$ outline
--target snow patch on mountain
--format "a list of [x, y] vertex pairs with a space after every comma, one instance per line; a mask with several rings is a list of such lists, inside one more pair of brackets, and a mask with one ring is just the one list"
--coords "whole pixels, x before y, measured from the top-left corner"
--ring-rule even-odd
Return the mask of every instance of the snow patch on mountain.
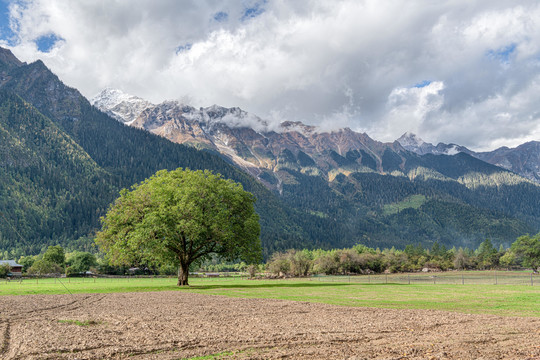
[[424, 144], [425, 144], [425, 141], [420, 138], [415, 134], [410, 132], [405, 132], [397, 141], [404, 147], [419, 147]]
[[447, 148], [445, 149], [443, 153], [447, 155], [455, 155], [459, 153], [460, 151], [457, 145], [453, 144], [452, 144]]
[[139, 97], [127, 94], [118, 89], [106, 88], [90, 100], [93, 105], [118, 120], [129, 125], [146, 109], [155, 105]]

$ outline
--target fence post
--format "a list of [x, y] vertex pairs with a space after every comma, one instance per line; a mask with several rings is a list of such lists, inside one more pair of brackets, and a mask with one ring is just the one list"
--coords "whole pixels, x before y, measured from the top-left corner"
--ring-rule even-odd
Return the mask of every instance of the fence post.
[[388, 283], [388, 274], [386, 274], [385, 277], [386, 281], [385, 279], [386, 283]]
[[369, 275], [368, 273], [368, 283], [371, 283], [370, 273]]
[[495, 285], [497, 285], [498, 284], [497, 279], [497, 274], [495, 270], [494, 274], [495, 272]]
[[462, 285], [464, 285], [464, 276], [462, 272]]
[[436, 277], [434, 274], [433, 279], [433, 283], [436, 284]]
[[530, 276], [531, 278], [531, 286], [533, 286], [533, 272], [532, 271]]
[[408, 283], [410, 286], [410, 274], [408, 274]]

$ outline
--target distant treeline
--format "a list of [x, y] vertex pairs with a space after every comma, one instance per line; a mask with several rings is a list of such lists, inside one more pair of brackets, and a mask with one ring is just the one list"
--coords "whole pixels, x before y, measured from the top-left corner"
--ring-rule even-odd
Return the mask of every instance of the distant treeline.
[[[520, 237], [507, 249], [494, 247], [490, 239], [483, 241], [477, 249], [455, 248], [448, 249], [436, 242], [429, 250], [420, 246], [408, 245], [402, 250], [393, 248], [380, 250], [359, 244], [351, 248], [328, 250], [292, 250], [274, 253], [266, 264], [254, 264], [223, 262], [217, 259], [193, 266], [191, 271], [206, 271], [217, 272], [232, 271], [265, 272], [281, 276], [307, 276], [313, 274], [335, 275], [340, 274], [356, 274], [410, 272], [429, 270], [479, 270], [508, 268], [531, 268], [536, 271], [540, 268], [540, 233], [534, 236], [526, 235]], [[77, 251], [66, 253], [62, 246], [50, 246], [43, 254], [32, 256], [23, 256], [16, 261], [23, 266], [23, 273], [31, 275], [41, 275], [51, 273], [64, 273], [69, 276], [83, 275], [88, 271], [94, 274], [102, 274], [123, 275], [127, 274], [144, 275], [176, 275], [177, 267], [173, 264], [164, 264], [158, 268], [137, 264], [121, 267], [111, 266], [103, 255]], [[0, 271], [0, 277], [9, 271]]]
[[490, 239], [486, 239], [477, 249], [457, 248], [448, 249], [443, 245], [435, 242], [431, 249], [426, 249], [420, 246], [407, 245], [402, 251], [394, 248], [381, 250], [368, 247], [360, 244], [348, 249], [324, 250], [290, 250], [286, 252], [274, 253], [266, 265], [266, 270], [276, 275], [299, 276], [306, 276], [312, 274], [361, 274], [391, 272], [413, 272], [425, 269], [432, 270], [478, 270], [519, 267], [537, 269], [540, 265], [540, 233], [535, 236], [526, 235], [518, 238], [509, 249], [495, 248]]

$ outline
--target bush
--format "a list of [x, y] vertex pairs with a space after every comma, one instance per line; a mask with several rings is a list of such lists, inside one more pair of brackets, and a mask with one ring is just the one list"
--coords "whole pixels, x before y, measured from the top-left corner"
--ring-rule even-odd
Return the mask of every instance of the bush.
[[42, 259], [47, 262], [55, 264], [59, 266], [59, 267], [63, 267], [65, 264], [65, 254], [64, 249], [59, 245], [55, 245], [57, 246], [49, 246], [48, 248], [43, 255]]
[[[87, 252], [77, 252], [70, 254], [66, 263], [69, 265], [69, 272], [72, 274], [88, 272], [91, 267], [96, 267], [97, 263], [96, 257], [92, 254]], [[66, 270], [66, 276], [68, 273], [67, 268]]]
[[36, 275], [55, 274], [59, 274], [63, 273], [63, 269], [57, 264], [52, 262], [41, 259], [35, 261], [33, 265], [29, 268], [28, 273], [31, 274]]
[[1, 265], [0, 266], [0, 278], [6, 278], [11, 271], [11, 268], [9, 264], [3, 264]]
[[291, 267], [287, 254], [280, 253], [274, 253], [268, 265], [268, 271], [274, 274], [279, 275], [286, 275], [290, 273]]
[[336, 252], [330, 252], [322, 255], [315, 259], [313, 268], [315, 273], [335, 274], [339, 273], [340, 264], [339, 259]]
[[293, 276], [306, 276], [310, 273], [312, 266], [312, 260], [309, 251], [304, 250], [302, 251], [290, 250], [287, 254], [287, 258], [290, 264], [290, 271]]
[[247, 267], [247, 271], [251, 279], [255, 277], [258, 269], [257, 265], [252, 264]]

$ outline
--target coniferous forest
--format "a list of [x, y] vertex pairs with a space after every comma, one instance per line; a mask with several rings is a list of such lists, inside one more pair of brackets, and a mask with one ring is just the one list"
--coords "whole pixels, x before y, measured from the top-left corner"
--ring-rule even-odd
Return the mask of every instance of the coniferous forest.
[[[373, 247], [404, 247], [409, 244], [419, 244], [428, 248], [435, 244], [475, 248], [488, 237], [496, 244], [507, 247], [521, 235], [537, 233], [540, 228], [540, 186], [509, 172], [464, 154], [452, 156], [418, 155], [411, 153], [400, 154], [406, 161], [404, 170], [394, 153], [384, 154], [382, 161], [385, 172], [341, 172], [330, 181], [316, 174], [309, 174], [286, 164], [294, 162], [310, 166], [309, 160], [300, 155], [284, 154], [282, 168], [290, 180], [284, 183], [281, 193], [269, 190], [254, 178], [233, 165], [229, 160], [214, 152], [197, 150], [122, 124], [93, 107], [77, 90], [67, 87], [39, 61], [27, 65], [8, 58], [0, 66], [4, 79], [0, 86], [0, 248], [4, 257], [16, 258], [41, 252], [50, 245], [60, 244], [71, 250], [95, 251], [92, 238], [100, 224], [99, 220], [122, 188], [128, 188], [162, 169], [186, 168], [211, 170], [240, 183], [257, 197], [256, 210], [260, 216], [263, 250], [266, 260], [275, 252], [290, 249], [326, 249], [351, 247], [360, 243]], [[346, 160], [335, 153], [334, 158], [347, 166]]]

